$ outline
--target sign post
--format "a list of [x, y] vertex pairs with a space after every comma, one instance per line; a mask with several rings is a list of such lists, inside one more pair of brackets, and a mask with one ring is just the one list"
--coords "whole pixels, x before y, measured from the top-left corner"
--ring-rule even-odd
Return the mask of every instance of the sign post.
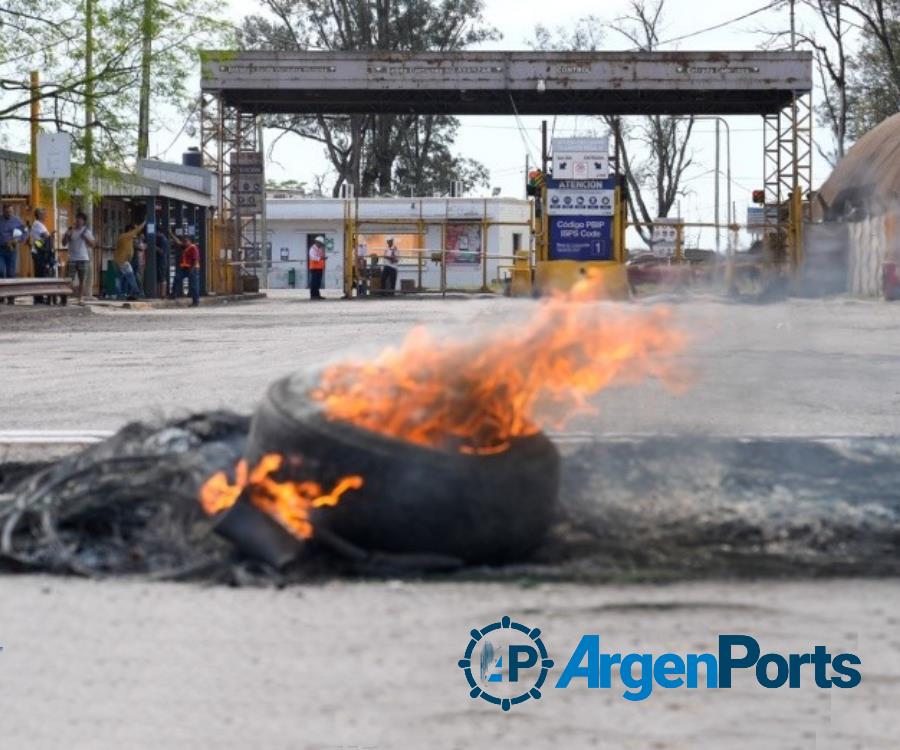
[[554, 138], [552, 144], [553, 174], [544, 183], [546, 215], [543, 220], [546, 231], [546, 257], [540, 259], [535, 270], [535, 284], [542, 290], [568, 290], [585, 275], [599, 278], [606, 291], [616, 296], [627, 296], [627, 274], [619, 256], [616, 238], [620, 236], [622, 218], [617, 204], [619, 192], [618, 176], [610, 172], [609, 138]]
[[40, 179], [52, 179], [53, 227], [59, 236], [57, 192], [57, 183], [59, 178], [65, 179], [71, 177], [71, 135], [67, 133], [39, 133], [38, 140], [37, 174]]

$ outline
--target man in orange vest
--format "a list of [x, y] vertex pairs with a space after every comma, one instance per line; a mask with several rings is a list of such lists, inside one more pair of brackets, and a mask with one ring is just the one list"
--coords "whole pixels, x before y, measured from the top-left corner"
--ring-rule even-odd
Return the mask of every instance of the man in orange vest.
[[320, 235], [316, 237], [308, 252], [309, 284], [311, 299], [324, 299], [320, 293], [325, 267], [326, 257], [324, 237]]

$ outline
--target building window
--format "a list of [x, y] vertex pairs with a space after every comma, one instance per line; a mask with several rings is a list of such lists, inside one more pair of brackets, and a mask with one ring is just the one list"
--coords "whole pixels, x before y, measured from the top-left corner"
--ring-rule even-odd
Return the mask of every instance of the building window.
[[521, 250], [522, 240], [522, 233], [515, 233], [512, 235], [513, 241], [513, 253], [517, 252]]

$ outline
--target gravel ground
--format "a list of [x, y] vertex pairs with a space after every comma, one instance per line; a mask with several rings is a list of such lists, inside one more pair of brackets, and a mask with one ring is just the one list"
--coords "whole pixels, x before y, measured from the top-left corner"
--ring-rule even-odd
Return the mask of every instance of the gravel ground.
[[[190, 748], [356, 748], [609, 747], [641, 749], [819, 750], [896, 748], [900, 730], [900, 590], [895, 579], [741, 582], [726, 580], [666, 585], [344, 582], [275, 591], [16, 576], [0, 581], [0, 694], [4, 695], [0, 747], [21, 749]], [[219, 407], [250, 410], [268, 382], [286, 372], [395, 343], [417, 322], [464, 332], [484, 331], [500, 319], [528, 317], [534, 303], [508, 300], [409, 300], [308, 303], [300, 295], [278, 294], [266, 301], [186, 310], [0, 308], [0, 381], [3, 385], [2, 429], [115, 428], [132, 419]], [[598, 412], [569, 426], [573, 434], [695, 433], [710, 436], [900, 435], [900, 305], [849, 300], [795, 301], [751, 307], [707, 298], [673, 304], [678, 319], [694, 338], [683, 362], [696, 373], [694, 385], [680, 397], [653, 382], [605, 393]], [[610, 650], [652, 652], [712, 649], [719, 632], [751, 632], [768, 651], [805, 651], [818, 643], [860, 654], [864, 683], [855, 690], [765, 690], [743, 680], [731, 691], [659, 691], [643, 703], [626, 703], [616, 691], [549, 690], [544, 700], [517, 707], [509, 716], [469, 699], [457, 662], [470, 630], [505, 614], [542, 628], [552, 653], [559, 660], [584, 632], [599, 632]]]

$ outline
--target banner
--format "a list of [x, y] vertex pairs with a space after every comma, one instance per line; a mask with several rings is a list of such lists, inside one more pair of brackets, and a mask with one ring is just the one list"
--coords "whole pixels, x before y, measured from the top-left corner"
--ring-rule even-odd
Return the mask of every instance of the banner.
[[549, 179], [547, 185], [548, 214], [552, 216], [582, 216], [586, 215], [603, 216], [612, 216], [614, 211], [614, 185], [612, 179], [602, 180], [567, 180]]
[[445, 242], [447, 264], [480, 264], [481, 260], [482, 242], [481, 232], [482, 228], [480, 224], [458, 223], [450, 223], [446, 225]]

